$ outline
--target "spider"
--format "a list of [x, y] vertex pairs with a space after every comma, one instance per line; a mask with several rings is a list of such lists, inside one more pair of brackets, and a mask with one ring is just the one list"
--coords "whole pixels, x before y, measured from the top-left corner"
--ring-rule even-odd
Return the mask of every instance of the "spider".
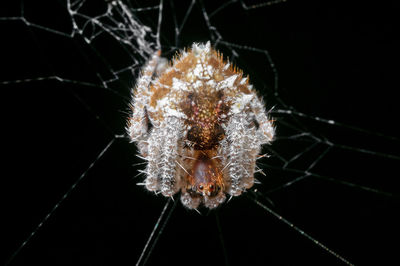
[[180, 192], [183, 205], [190, 209], [196, 209], [201, 204], [210, 209], [215, 208], [225, 201], [226, 195], [237, 196], [253, 186], [256, 161], [263, 145], [272, 142], [274, 135], [274, 127], [265, 110], [265, 106], [241, 71], [224, 60], [222, 54], [212, 48], [209, 41], [205, 44], [194, 43], [190, 49], [181, 52], [170, 63], [164, 58], [160, 58], [160, 51], [154, 54], [144, 68], [133, 92], [131, 107], [131, 115], [128, 120], [127, 131], [131, 140], [136, 143], [141, 156], [147, 161], [144, 184], [147, 189], [168, 197]]

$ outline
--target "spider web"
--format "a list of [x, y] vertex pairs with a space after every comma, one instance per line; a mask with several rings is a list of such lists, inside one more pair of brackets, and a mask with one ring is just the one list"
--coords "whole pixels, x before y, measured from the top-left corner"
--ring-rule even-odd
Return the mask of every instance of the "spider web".
[[[395, 126], [397, 106], [393, 89], [395, 70], [388, 66], [397, 57], [392, 8], [387, 6], [347, 5], [334, 4], [325, 6], [317, 2], [271, 1], [105, 1], [70, 0], [33, 3], [26, 1], [2, 2], [0, 12], [2, 70], [0, 80], [3, 96], [11, 105], [3, 105], [5, 172], [4, 196], [2, 240], [6, 245], [2, 258], [6, 265], [92, 265], [151, 264], [170, 263], [177, 264], [274, 265], [309, 264], [321, 265], [340, 264], [381, 264], [397, 262], [395, 241], [400, 237], [398, 226], [399, 191], [395, 185], [400, 157], [398, 131]], [[264, 150], [271, 157], [259, 159], [258, 184], [242, 196], [231, 200], [216, 211], [197, 213], [185, 210], [178, 201], [156, 196], [135, 185], [143, 179], [137, 172], [144, 167], [133, 145], [129, 145], [124, 130], [131, 90], [142, 66], [150, 55], [161, 48], [164, 56], [170, 59], [177, 51], [196, 42], [208, 40], [248, 74], [276, 120], [277, 136], [273, 144]], [[367, 16], [370, 12], [383, 19], [376, 21]]]

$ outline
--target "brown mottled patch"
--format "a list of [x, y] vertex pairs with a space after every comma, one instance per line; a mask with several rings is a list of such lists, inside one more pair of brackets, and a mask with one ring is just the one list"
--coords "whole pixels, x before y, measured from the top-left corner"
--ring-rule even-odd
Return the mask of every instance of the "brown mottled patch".
[[163, 74], [159, 79], [159, 83], [164, 85], [165, 86], [161, 86], [157, 84], [150, 86], [150, 90], [152, 94], [150, 101], [150, 106], [155, 107], [157, 103], [157, 101], [161, 99], [167, 95], [170, 91], [170, 87], [171, 87], [173, 82], [173, 78], [175, 78], [180, 79], [182, 75], [183, 74], [177, 71], [173, 70], [167, 73]]
[[250, 94], [251, 92], [249, 89], [247, 84], [242, 84], [244, 85], [239, 85], [237, 88], [239, 91], [245, 94]]
[[169, 88], [161, 87], [157, 86], [156, 88], [153, 86], [151, 86], [151, 90], [153, 93], [150, 100], [150, 106], [155, 107], [157, 103], [158, 100], [163, 98], [163, 97], [167, 95], [170, 90]]
[[182, 72], [176, 71], [177, 70], [172, 70], [168, 72], [159, 77], [159, 83], [164, 85], [167, 86], [172, 86], [173, 81], [173, 77], [174, 78], [180, 79], [182, 76]]
[[220, 58], [213, 57], [210, 57], [209, 62], [208, 60], [208, 64], [212, 66], [216, 69], [220, 69], [222, 67], [223, 63], [224, 62], [220, 62], [222, 61], [218, 59]]
[[192, 53], [188, 53], [187, 56], [182, 59], [178, 59], [180, 60], [176, 61], [175, 66], [176, 68], [183, 72], [187, 71], [187, 70], [192, 68], [196, 65], [197, 61], [197, 58]]

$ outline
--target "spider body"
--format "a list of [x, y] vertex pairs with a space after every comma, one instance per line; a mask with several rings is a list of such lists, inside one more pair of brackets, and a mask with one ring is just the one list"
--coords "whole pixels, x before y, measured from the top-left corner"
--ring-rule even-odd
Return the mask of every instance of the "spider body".
[[235, 197], [253, 185], [255, 165], [262, 144], [269, 143], [274, 137], [274, 128], [265, 111], [265, 107], [241, 72], [223, 60], [223, 56], [212, 48], [209, 42], [205, 44], [194, 44], [190, 50], [183, 52], [168, 65], [158, 52], [152, 57], [143, 72], [133, 93], [132, 114], [129, 119], [127, 130], [131, 140], [137, 143], [140, 153], [147, 161], [145, 185], [148, 190], [162, 193], [166, 197], [181, 191], [181, 202], [188, 208], [196, 208], [202, 203], [209, 208], [214, 208], [224, 201], [227, 193]]

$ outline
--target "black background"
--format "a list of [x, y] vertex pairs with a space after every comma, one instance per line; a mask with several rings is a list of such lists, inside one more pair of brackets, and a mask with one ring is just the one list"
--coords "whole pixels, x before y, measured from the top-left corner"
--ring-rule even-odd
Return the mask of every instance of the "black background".
[[[28, 26], [19, 20], [0, 20], [0, 74], [2, 130], [2, 212], [1, 241], [4, 247], [0, 255], [5, 263], [32, 232], [37, 232], [14, 258], [9, 265], [132, 265], [136, 263], [167, 200], [160, 196], [156, 196], [135, 185], [144, 177], [135, 177], [140, 167], [131, 165], [141, 161], [135, 157], [135, 147], [124, 138], [114, 137], [124, 133], [129, 90], [135, 82], [135, 75], [122, 75], [119, 81], [109, 84], [113, 91], [81, 83], [99, 84], [96, 72], [108, 79], [110, 66], [116, 68], [127, 59], [118, 48], [101, 39], [95, 44], [98, 55], [78, 36], [71, 38]], [[289, 1], [281, 4], [246, 10], [237, 2], [232, 2], [209, 19], [227, 43], [239, 44], [238, 57], [232, 55], [231, 46], [219, 43], [218, 48], [247, 73], [269, 106], [287, 110], [279, 100], [313, 117], [323, 117], [372, 132], [398, 137], [398, 75], [399, 49], [398, 30], [395, 26], [400, 7], [394, 2]], [[340, 181], [359, 185], [354, 187], [320, 178], [310, 177], [289, 187], [266, 194], [269, 190], [303, 174], [283, 171], [281, 162], [275, 156], [262, 162], [268, 177], [258, 177], [263, 184], [256, 187], [262, 202], [344, 258], [357, 265], [398, 265], [399, 190], [396, 185], [398, 158], [387, 158], [388, 153], [399, 156], [399, 141], [362, 132], [343, 126], [330, 126], [307, 119], [297, 121], [276, 113], [278, 137], [296, 134], [278, 122], [282, 120], [298, 126], [318, 137], [324, 136], [334, 143], [379, 152], [382, 156], [341, 149], [336, 145], [313, 171]], [[174, 209], [147, 262], [151, 265], [341, 265], [341, 261], [257, 205], [251, 191], [247, 195], [236, 198], [215, 211], [202, 210], [202, 215], [184, 209], [178, 200], [176, 205], [170, 203], [167, 211]], [[204, 20], [202, 10], [209, 14], [229, 1], [208, 1], [196, 2], [185, 26], [176, 39], [174, 33], [173, 14], [180, 22], [187, 12], [190, 1], [164, 2], [161, 42], [165, 56], [170, 57], [174, 51], [190, 45], [195, 41], [216, 41]], [[24, 4], [25, 17], [39, 25], [65, 32], [72, 31], [63, 1], [29, 1]], [[268, 50], [275, 62], [279, 75], [279, 98], [273, 96], [273, 75], [264, 54], [248, 50], [244, 46]], [[20, 17], [22, 5], [17, 1], [3, 1], [0, 6], [0, 17]], [[300, 141], [286, 142], [278, 140], [271, 148], [283, 156], [301, 147]], [[323, 151], [316, 148], [293, 167], [302, 171]], [[136, 14], [143, 23], [156, 30], [157, 11]], [[35, 229], [67, 192], [67, 197], [39, 229]], [[134, 7], [151, 6], [152, 3], [131, 2]], [[64, 78], [63, 82], [52, 79], [37, 80], [54, 75]], [[103, 7], [99, 2], [91, 7], [94, 14]], [[275, 203], [272, 207], [264, 196], [268, 196]], [[111, 141], [111, 145], [100, 158], [102, 151]], [[360, 186], [372, 188], [378, 192], [368, 191]], [[15, 82], [30, 78], [35, 81]]]

